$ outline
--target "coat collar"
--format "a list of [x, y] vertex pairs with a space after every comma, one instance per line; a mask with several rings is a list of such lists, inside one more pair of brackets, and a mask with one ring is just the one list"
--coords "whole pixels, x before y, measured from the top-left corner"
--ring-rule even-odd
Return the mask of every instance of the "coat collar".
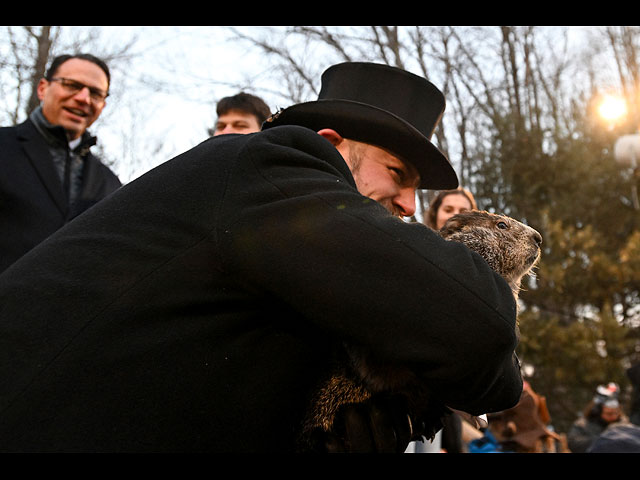
[[48, 193], [59, 210], [66, 217], [68, 209], [67, 199], [60, 181], [47, 143], [40, 132], [36, 128], [34, 124], [31, 120], [26, 120], [25, 122], [16, 126], [17, 138], [21, 145], [29, 162], [30, 162]]
[[[66, 217], [69, 211], [68, 201], [54, 164], [49, 147], [69, 149], [69, 146], [65, 131], [62, 127], [50, 124], [41, 112], [41, 107], [37, 107], [25, 122], [16, 126], [17, 138], [21, 143], [26, 155], [55, 204], [62, 214]], [[85, 175], [92, 172], [95, 168], [87, 168], [87, 163], [92, 164], [92, 157], [88, 149], [96, 143], [96, 138], [85, 131], [79, 145], [74, 149], [74, 153], [85, 157]]]
[[[69, 148], [69, 141], [63, 127], [58, 125], [51, 124], [45, 117], [40, 106], [39, 106], [30, 114], [29, 118], [48, 144], [55, 147], [62, 148]], [[86, 131], [84, 131], [80, 141], [73, 149], [74, 153], [84, 156], [89, 150], [89, 148], [97, 143], [97, 138]]]

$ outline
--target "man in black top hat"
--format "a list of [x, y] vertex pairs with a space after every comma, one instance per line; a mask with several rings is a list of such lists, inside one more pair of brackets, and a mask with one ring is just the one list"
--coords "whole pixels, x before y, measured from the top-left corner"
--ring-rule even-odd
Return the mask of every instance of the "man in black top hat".
[[[508, 408], [516, 404], [523, 389], [515, 350], [515, 302], [508, 286], [480, 257], [460, 244], [445, 241], [424, 225], [404, 222], [397, 216], [413, 214], [415, 188], [455, 189], [458, 180], [449, 162], [428, 139], [445, 109], [441, 93], [425, 79], [395, 68], [375, 64], [347, 63], [331, 67], [323, 76], [319, 100], [296, 105], [274, 115], [257, 134], [215, 136], [135, 180], [51, 237], [0, 276], [0, 450], [34, 451], [279, 452], [294, 450], [302, 418], [319, 380], [327, 373], [334, 345], [344, 340], [366, 347], [380, 362], [414, 366], [440, 403], [475, 415]], [[386, 431], [384, 417], [374, 416], [372, 434], [368, 425], [340, 425], [344, 430], [392, 444], [391, 450], [403, 451], [409, 439], [400, 435], [402, 420]]]

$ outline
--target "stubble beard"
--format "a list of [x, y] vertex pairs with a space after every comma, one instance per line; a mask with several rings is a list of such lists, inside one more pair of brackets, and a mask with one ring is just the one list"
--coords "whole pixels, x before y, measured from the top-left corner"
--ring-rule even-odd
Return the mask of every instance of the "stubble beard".
[[385, 208], [390, 213], [395, 217], [402, 218], [403, 216], [391, 200], [388, 199], [376, 200], [360, 190], [362, 183], [359, 175], [364, 153], [364, 148], [357, 142], [348, 140], [348, 153], [349, 157], [348, 164], [359, 192], [375, 201]]

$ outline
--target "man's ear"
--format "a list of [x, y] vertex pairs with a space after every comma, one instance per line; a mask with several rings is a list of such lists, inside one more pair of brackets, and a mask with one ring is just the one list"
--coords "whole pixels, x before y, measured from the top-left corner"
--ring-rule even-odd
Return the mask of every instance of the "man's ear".
[[344, 140], [344, 139], [339, 133], [334, 130], [330, 129], [323, 129], [317, 132], [317, 133], [334, 145], [334, 147], [338, 147]]
[[317, 133], [327, 140], [335, 147], [338, 152], [343, 158], [353, 173], [355, 167], [352, 163], [352, 160], [350, 152], [350, 147], [351, 143], [349, 142], [337, 132], [332, 129], [323, 129], [317, 132]]
[[47, 86], [48, 88], [49, 83], [46, 79], [42, 78], [41, 78], [38, 83], [36, 92], [39, 100], [42, 101], [44, 97], [46, 90]]

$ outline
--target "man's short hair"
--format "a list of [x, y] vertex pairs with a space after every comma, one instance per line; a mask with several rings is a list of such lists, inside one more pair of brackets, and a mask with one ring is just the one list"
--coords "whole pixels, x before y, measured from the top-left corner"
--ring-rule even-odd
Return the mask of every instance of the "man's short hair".
[[80, 53], [78, 54], [66, 54], [55, 57], [45, 75], [45, 80], [50, 81], [54, 78], [57, 71], [60, 66], [67, 61], [73, 59], [79, 59], [88, 61], [94, 63], [103, 70], [107, 78], [108, 86], [110, 83], [110, 72], [108, 67], [104, 61], [94, 55], [86, 53]]
[[243, 92], [241, 92], [235, 95], [223, 98], [217, 103], [216, 112], [219, 117], [233, 110], [243, 112], [255, 116], [258, 121], [258, 124], [261, 124], [272, 114], [267, 104], [260, 98], [254, 95]]

